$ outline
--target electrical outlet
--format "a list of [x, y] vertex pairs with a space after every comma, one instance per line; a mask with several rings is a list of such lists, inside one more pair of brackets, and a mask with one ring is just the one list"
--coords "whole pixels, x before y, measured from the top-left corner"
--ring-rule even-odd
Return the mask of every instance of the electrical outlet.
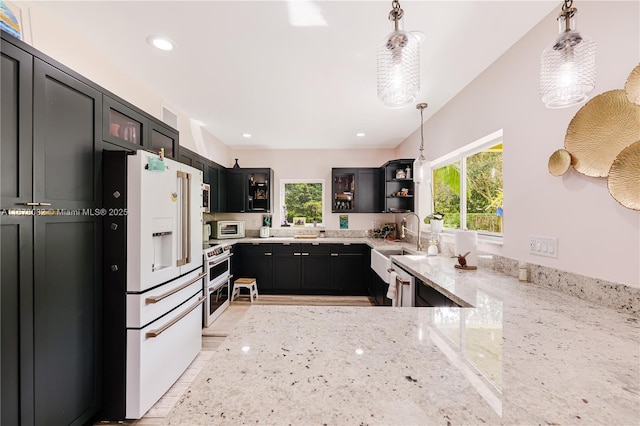
[[257, 220], [252, 220], [252, 226], [255, 227], [257, 226]]
[[558, 240], [556, 237], [530, 236], [529, 239], [529, 253], [542, 256], [557, 258], [558, 256]]
[[372, 229], [377, 229], [377, 223], [378, 222], [374, 221], [372, 223]]

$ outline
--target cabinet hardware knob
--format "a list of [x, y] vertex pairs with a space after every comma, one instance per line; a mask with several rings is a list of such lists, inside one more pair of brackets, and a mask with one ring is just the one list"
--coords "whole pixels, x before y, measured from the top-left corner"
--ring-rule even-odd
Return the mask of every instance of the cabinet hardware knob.
[[110, 229], [114, 231], [118, 229], [118, 225], [116, 223], [112, 223], [110, 226]]
[[115, 265], [111, 265], [110, 267], [111, 271], [114, 271], [112, 272], [118, 271], [118, 266], [114, 264]]
[[119, 191], [115, 191], [113, 194], [113, 197], [117, 199], [118, 198], [122, 195], [121, 194]]

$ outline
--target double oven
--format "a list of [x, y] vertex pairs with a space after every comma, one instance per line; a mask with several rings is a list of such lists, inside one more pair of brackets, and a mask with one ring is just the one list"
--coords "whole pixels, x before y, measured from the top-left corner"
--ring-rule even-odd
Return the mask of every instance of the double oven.
[[232, 276], [231, 271], [231, 245], [218, 244], [204, 248], [204, 267], [207, 275], [204, 281], [204, 293], [206, 298], [204, 308], [203, 327], [207, 327], [229, 306], [229, 302]]

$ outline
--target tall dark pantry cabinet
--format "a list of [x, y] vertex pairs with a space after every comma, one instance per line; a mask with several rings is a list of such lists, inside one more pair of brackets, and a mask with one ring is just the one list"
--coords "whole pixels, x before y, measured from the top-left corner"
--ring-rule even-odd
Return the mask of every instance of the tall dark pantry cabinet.
[[88, 213], [101, 205], [99, 185], [102, 114], [102, 94], [53, 61], [2, 32], [1, 53], [1, 129], [0, 272], [1, 386], [0, 425], [54, 425], [85, 424], [100, 407], [101, 360], [101, 217]]

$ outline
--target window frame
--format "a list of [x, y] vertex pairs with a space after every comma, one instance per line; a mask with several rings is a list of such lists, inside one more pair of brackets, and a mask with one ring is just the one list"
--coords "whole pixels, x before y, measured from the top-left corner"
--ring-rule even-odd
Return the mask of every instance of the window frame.
[[[323, 221], [316, 224], [316, 226], [323, 226], [326, 222], [327, 218], [326, 213], [326, 204], [325, 200], [326, 192], [326, 183], [325, 179], [310, 178], [306, 179], [302, 178], [296, 179], [279, 179], [280, 195], [280, 208], [282, 209], [285, 205], [285, 185], [295, 183], [313, 184], [320, 183], [321, 185], [321, 204], [322, 202], [321, 212]], [[305, 223], [304, 227], [314, 227], [314, 223]], [[283, 214], [280, 227], [284, 222], [286, 218]], [[281, 209], [281, 215], [283, 212]], [[290, 226], [294, 226], [291, 223]]]
[[[433, 209], [433, 200], [434, 188], [433, 173], [437, 169], [460, 160], [460, 176], [461, 180], [460, 185], [460, 229], [466, 229], [467, 217], [467, 180], [466, 176], [467, 170], [467, 158], [479, 153], [498, 144], [502, 143], [504, 152], [504, 147], [503, 128], [431, 161], [429, 165], [429, 176], [430, 194], [429, 196], [431, 209]], [[481, 230], [477, 230], [478, 234], [490, 238], [502, 240], [505, 232], [500, 233]], [[442, 233], [452, 234], [459, 229], [444, 228]], [[503, 175], [503, 192], [504, 190], [504, 173]]]

